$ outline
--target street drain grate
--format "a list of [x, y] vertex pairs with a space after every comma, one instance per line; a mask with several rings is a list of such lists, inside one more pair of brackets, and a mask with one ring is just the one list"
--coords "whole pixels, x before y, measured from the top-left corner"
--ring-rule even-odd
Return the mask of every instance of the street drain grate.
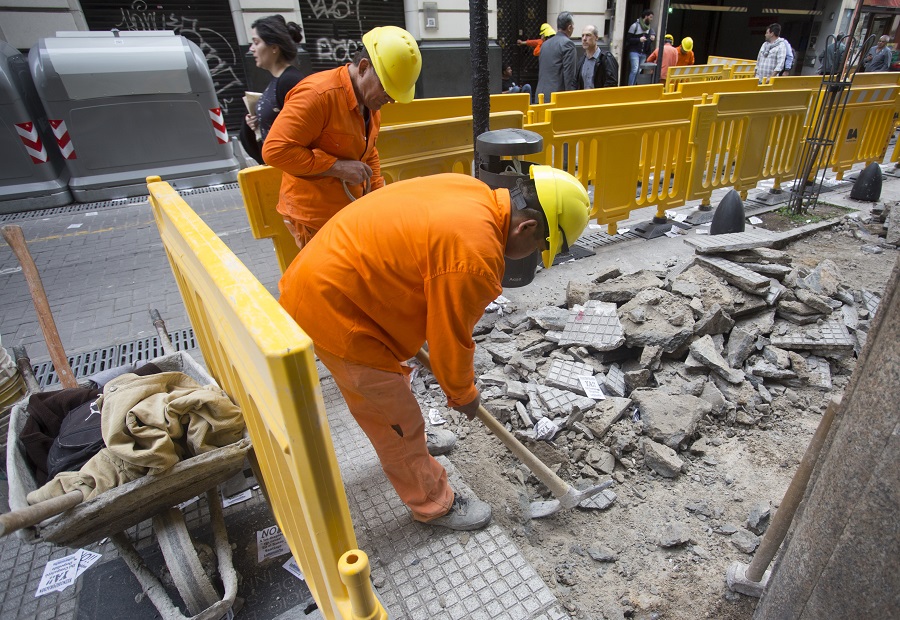
[[[141, 361], [146, 361], [165, 354], [157, 336], [153, 336], [127, 343], [103, 348], [69, 357], [70, 365], [76, 378], [85, 378], [101, 371]], [[52, 387], [60, 383], [52, 362], [48, 361], [33, 366], [33, 370], [36, 380], [42, 388]], [[197, 345], [193, 330], [189, 328], [174, 331], [169, 334], [176, 351], [185, 351], [196, 349]]]

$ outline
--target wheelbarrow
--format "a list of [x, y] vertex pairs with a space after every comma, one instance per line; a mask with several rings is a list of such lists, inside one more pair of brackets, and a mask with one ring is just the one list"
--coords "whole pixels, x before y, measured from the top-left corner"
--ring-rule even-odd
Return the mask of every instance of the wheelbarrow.
[[[240, 441], [182, 461], [162, 473], [145, 476], [102, 493], [86, 502], [79, 490], [32, 506], [27, 503], [26, 496], [39, 487], [18, 438], [27, 418], [27, 403], [29, 395], [39, 389], [31, 371], [30, 361], [22, 348], [17, 349], [17, 364], [30, 391], [10, 412], [6, 458], [11, 512], [0, 516], [0, 535], [15, 531], [26, 542], [48, 542], [67, 547], [81, 547], [109, 537], [162, 617], [167, 620], [178, 620], [187, 618], [169, 597], [160, 581], [144, 563], [125, 531], [145, 520], [150, 519], [168, 569], [181, 597], [194, 620], [220, 619], [233, 607], [236, 598], [237, 580], [217, 486], [240, 472], [252, 446], [246, 435]], [[221, 598], [202, 567], [178, 504], [206, 492], [219, 574], [224, 588]], [[11, 244], [22, 264], [58, 374], [66, 387], [74, 387], [74, 377], [65, 357], [58, 361], [62, 349], [36, 270], [22, 242], [19, 247]], [[155, 313], [154, 321], [165, 355], [149, 360], [162, 370], [183, 372], [202, 385], [215, 384], [214, 379], [188, 354], [174, 351], [161, 318]]]

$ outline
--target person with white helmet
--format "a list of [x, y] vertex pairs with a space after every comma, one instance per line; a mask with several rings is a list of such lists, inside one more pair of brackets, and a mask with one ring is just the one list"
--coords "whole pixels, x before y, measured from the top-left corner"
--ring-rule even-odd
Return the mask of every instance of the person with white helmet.
[[545, 268], [580, 237], [589, 220], [590, 205], [586, 189], [572, 175], [549, 166], [533, 165], [528, 179], [519, 180], [514, 189], [492, 189], [480, 180], [461, 174], [440, 174], [395, 182], [354, 202], [328, 221], [288, 268], [280, 282], [280, 303], [313, 340], [317, 356], [330, 371], [354, 418], [372, 442], [387, 477], [416, 521], [458, 530], [478, 529], [489, 524], [492, 508], [475, 497], [457, 494], [449, 484], [446, 471], [427, 451], [423, 415], [408, 382], [409, 368], [402, 365], [427, 342], [433, 371], [451, 406], [472, 419], [482, 401], [475, 385], [473, 329], [488, 305], [501, 293], [505, 258], [521, 259], [541, 251]]
[[414, 97], [415, 84], [422, 69], [422, 59], [417, 43], [407, 31], [395, 26], [376, 27], [362, 36], [363, 47], [358, 50], [350, 64], [309, 76], [287, 94], [283, 109], [274, 122], [263, 147], [265, 162], [283, 172], [277, 209], [301, 249], [326, 222], [355, 198], [383, 186], [376, 141], [380, 126], [380, 108], [388, 102], [409, 103]]
[[693, 41], [691, 37], [684, 37], [682, 40], [681, 45], [676, 48], [678, 54], [676, 66], [684, 66], [693, 65], [695, 61], [693, 50]]

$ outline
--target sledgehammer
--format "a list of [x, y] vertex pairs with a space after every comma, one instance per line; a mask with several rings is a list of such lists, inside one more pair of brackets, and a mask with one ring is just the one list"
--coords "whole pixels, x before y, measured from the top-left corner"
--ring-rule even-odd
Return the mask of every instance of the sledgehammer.
[[[530, 504], [530, 518], [540, 518], [552, 515], [559, 511], [573, 508], [612, 485], [612, 479], [580, 491], [565, 482], [521, 443], [491, 414], [480, 404], [476, 415], [481, 422], [550, 490], [555, 499], [548, 501], [537, 501]], [[415, 356], [431, 372], [430, 355], [423, 348]]]

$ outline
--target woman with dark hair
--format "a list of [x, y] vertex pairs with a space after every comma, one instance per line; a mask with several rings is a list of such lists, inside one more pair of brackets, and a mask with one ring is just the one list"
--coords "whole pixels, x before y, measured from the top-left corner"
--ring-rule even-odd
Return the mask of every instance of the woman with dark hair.
[[259, 162], [263, 162], [261, 151], [263, 143], [275, 119], [283, 106], [286, 94], [305, 77], [299, 69], [292, 64], [298, 55], [297, 46], [303, 38], [302, 28], [294, 22], [286, 22], [282, 15], [274, 15], [259, 19], [252, 23], [250, 52], [254, 56], [257, 66], [270, 72], [273, 77], [259, 99], [255, 110], [256, 114], [247, 114], [241, 130], [241, 143], [249, 155]]

